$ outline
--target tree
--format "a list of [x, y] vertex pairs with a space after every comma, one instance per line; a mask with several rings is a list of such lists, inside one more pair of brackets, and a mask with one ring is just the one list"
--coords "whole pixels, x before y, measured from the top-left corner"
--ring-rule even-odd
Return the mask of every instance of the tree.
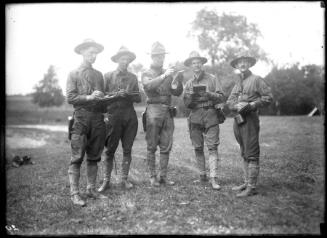
[[256, 25], [252, 23], [248, 23], [245, 16], [237, 15], [228, 15], [224, 13], [220, 16], [213, 10], [202, 9], [198, 12], [195, 20], [193, 21], [191, 35], [196, 35], [198, 39], [200, 49], [207, 51], [213, 67], [216, 63], [229, 62], [241, 53], [245, 53], [263, 61], [268, 61], [266, 54], [259, 46], [256, 42], [257, 39], [261, 34]]
[[32, 94], [32, 102], [39, 105], [41, 107], [46, 107], [59, 106], [63, 104], [65, 98], [64, 98], [62, 90], [58, 83], [58, 78], [57, 80], [55, 70], [53, 65], [50, 65], [48, 71], [44, 76], [43, 80], [40, 80], [34, 87], [35, 91]]
[[[319, 107], [319, 103], [323, 102], [324, 98], [324, 84], [322, 74], [314, 74], [306, 76], [305, 72], [306, 66], [300, 68], [298, 63], [288, 68], [278, 68], [275, 66], [271, 71], [264, 79], [270, 84], [274, 98], [274, 101], [277, 102], [278, 106], [276, 109], [280, 110], [280, 115], [291, 115], [308, 114], [315, 106]], [[314, 66], [314, 68], [319, 68], [318, 66]], [[312, 65], [309, 67], [313, 67]]]

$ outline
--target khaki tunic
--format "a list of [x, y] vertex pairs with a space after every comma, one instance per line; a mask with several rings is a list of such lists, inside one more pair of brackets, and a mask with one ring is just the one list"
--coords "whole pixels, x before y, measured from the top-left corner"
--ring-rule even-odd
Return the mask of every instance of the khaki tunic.
[[[215, 111], [214, 105], [224, 102], [224, 95], [221, 87], [217, 81], [216, 77], [211, 74], [202, 71], [197, 79], [195, 76], [186, 83], [184, 91], [184, 102], [186, 106], [191, 109], [191, 112], [188, 119], [190, 132], [190, 136], [192, 143], [195, 148], [204, 148], [204, 139], [209, 149], [216, 149], [219, 144], [219, 124], [216, 109]], [[203, 85], [207, 87], [207, 92], [211, 92], [211, 97], [198, 97], [192, 100], [190, 92], [195, 85]]]
[[[272, 95], [271, 90], [268, 84], [259, 76], [255, 75], [248, 71], [245, 75], [240, 77], [240, 81], [235, 84], [229, 97], [227, 101], [227, 104], [231, 110], [235, 113], [236, 109], [235, 105], [240, 102], [254, 102], [257, 108], [268, 106], [272, 101]], [[246, 159], [251, 160], [258, 160], [260, 155], [259, 138], [259, 132], [260, 128], [258, 110], [256, 110], [246, 115], [245, 119], [246, 121], [243, 125], [238, 125], [235, 120], [233, 125], [234, 133], [235, 137], [240, 146], [241, 152], [241, 156]]]
[[103, 92], [104, 90], [104, 85], [102, 73], [86, 65], [81, 65], [80, 67], [69, 74], [67, 81], [66, 94], [68, 103], [73, 105], [74, 109], [74, 121], [71, 140], [71, 164], [75, 163], [78, 164], [82, 163], [85, 153], [87, 156], [87, 160], [99, 162], [101, 159], [101, 155], [104, 147], [105, 131], [105, 127], [103, 113], [103, 107], [101, 104], [87, 101], [86, 96], [91, 94], [96, 90]]
[[160, 77], [165, 71], [161, 68], [152, 67], [142, 74], [142, 82], [147, 99], [146, 116], [146, 130], [147, 152], [147, 160], [149, 172], [151, 177], [156, 176], [155, 163], [155, 153], [159, 145], [160, 151], [160, 177], [166, 177], [169, 158], [169, 154], [172, 148], [173, 141], [174, 123], [173, 117], [171, 113], [171, 99], [172, 95], [177, 96], [181, 95], [183, 91], [183, 86], [181, 80], [179, 82], [176, 89], [172, 89], [171, 85], [173, 78], [169, 76], [162, 80]]

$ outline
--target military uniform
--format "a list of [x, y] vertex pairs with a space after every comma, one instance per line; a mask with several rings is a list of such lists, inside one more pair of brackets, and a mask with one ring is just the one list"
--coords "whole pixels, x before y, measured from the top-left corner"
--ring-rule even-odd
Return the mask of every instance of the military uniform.
[[[204, 140], [209, 150], [209, 158], [210, 178], [217, 178], [218, 174], [218, 159], [219, 131], [219, 123], [216, 110], [214, 106], [224, 101], [224, 96], [221, 88], [217, 82], [217, 79], [212, 75], [203, 71], [202, 71], [197, 79], [194, 74], [193, 78], [188, 81], [185, 86], [184, 97], [185, 106], [191, 109], [191, 111], [188, 120], [190, 137], [195, 150], [195, 152], [198, 168], [200, 173], [200, 177], [206, 178], [204, 148]], [[202, 85], [206, 86], [208, 92], [211, 92], [209, 97], [207, 96], [192, 97], [191, 93], [193, 89], [193, 87], [198, 85]]]
[[105, 86], [105, 94], [111, 95], [122, 89], [125, 89], [127, 93], [135, 93], [132, 95], [126, 96], [126, 98], [121, 98], [107, 105], [106, 110], [108, 114], [107, 133], [105, 143], [105, 164], [104, 180], [110, 180], [110, 176], [112, 169], [114, 156], [120, 140], [121, 140], [123, 151], [123, 155], [121, 177], [122, 181], [127, 179], [132, 158], [131, 154], [133, 143], [137, 133], [138, 127], [138, 120], [134, 109], [133, 102], [138, 103], [142, 100], [139, 91], [137, 76], [127, 71], [123, 72], [118, 69], [117, 70], [104, 74]]
[[167, 170], [169, 158], [169, 154], [172, 148], [173, 141], [174, 123], [171, 107], [171, 99], [172, 95], [177, 96], [181, 95], [183, 91], [183, 86], [181, 81], [178, 81], [177, 88], [172, 87], [173, 76], [168, 76], [163, 79], [162, 78], [164, 71], [162, 67], [156, 67], [152, 65], [151, 67], [142, 74], [142, 80], [144, 91], [147, 97], [146, 118], [146, 130], [147, 152], [147, 164], [151, 179], [156, 179], [155, 153], [158, 145], [160, 149], [159, 177], [165, 182], [167, 175]]
[[[260, 155], [259, 138], [259, 129], [260, 131], [258, 108], [265, 107], [271, 103], [272, 99], [271, 89], [264, 80], [260, 77], [251, 73], [248, 69], [245, 73], [241, 74], [239, 82], [235, 84], [227, 101], [228, 106], [233, 112], [237, 111], [236, 104], [244, 102], [253, 104], [253, 109], [244, 116], [245, 122], [239, 125], [235, 119], [233, 127], [235, 137], [240, 146], [241, 156], [243, 160], [244, 184], [238, 187], [235, 187], [235, 190], [245, 190], [248, 186], [248, 191], [244, 195], [246, 196], [253, 193], [251, 191], [257, 192], [255, 190], [259, 173], [259, 159]], [[243, 196], [242, 192], [239, 196]]]
[[[104, 145], [105, 133], [105, 127], [103, 113], [103, 107], [93, 101], [88, 101], [87, 97], [97, 90], [103, 93], [104, 87], [103, 76], [100, 72], [92, 68], [91, 64], [84, 62], [80, 67], [69, 74], [67, 81], [66, 93], [68, 103], [73, 105], [74, 109], [74, 121], [71, 139], [71, 157], [69, 169], [68, 171], [70, 184], [70, 191], [74, 204], [85, 205], [85, 203], [79, 196], [79, 187], [80, 169], [85, 153], [87, 157], [87, 194], [89, 197], [96, 198], [98, 197], [94, 190], [95, 188], [98, 167], [96, 163], [100, 161]], [[97, 47], [100, 53], [104, 47], [92, 41], [86, 41], [74, 49], [79, 54], [81, 48], [91, 46]]]

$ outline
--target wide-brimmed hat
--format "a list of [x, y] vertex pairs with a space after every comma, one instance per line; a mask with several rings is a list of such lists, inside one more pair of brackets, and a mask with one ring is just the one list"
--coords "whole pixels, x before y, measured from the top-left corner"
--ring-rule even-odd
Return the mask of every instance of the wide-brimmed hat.
[[153, 44], [151, 48], [151, 52], [147, 54], [155, 55], [160, 54], [166, 54], [169, 52], [166, 52], [165, 48], [160, 42], [157, 42], [153, 43]]
[[190, 66], [190, 65], [192, 61], [192, 60], [196, 59], [200, 59], [204, 65], [207, 61], [207, 58], [200, 56], [200, 54], [196, 51], [192, 51], [189, 56], [189, 58], [188, 58], [184, 61], [184, 65], [186, 66]]
[[250, 67], [254, 66], [256, 63], [256, 59], [254, 57], [248, 56], [242, 56], [238, 57], [235, 59], [231, 61], [230, 65], [234, 68], [236, 68], [235, 66], [240, 59], [246, 59], [249, 63], [250, 61]]
[[124, 55], [128, 55], [130, 58], [130, 62], [131, 62], [136, 59], [136, 55], [132, 52], [128, 50], [125, 46], [121, 46], [121, 47], [115, 55], [111, 57], [111, 60], [116, 63], [117, 63], [119, 58]]
[[98, 53], [102, 52], [104, 48], [101, 44], [95, 42], [94, 40], [90, 39], [85, 39], [84, 42], [76, 46], [75, 49], [74, 49], [77, 54], [81, 54], [81, 52], [82, 50], [91, 46], [95, 47], [98, 51]]

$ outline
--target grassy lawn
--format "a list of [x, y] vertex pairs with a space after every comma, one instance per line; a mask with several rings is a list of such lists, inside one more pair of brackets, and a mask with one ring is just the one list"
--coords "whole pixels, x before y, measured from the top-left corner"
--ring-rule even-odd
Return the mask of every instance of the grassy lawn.
[[[177, 182], [173, 187], [150, 188], [145, 160], [146, 154], [146, 145], [141, 124], [134, 144], [130, 178], [136, 185], [131, 191], [123, 190], [119, 185], [119, 177], [113, 171], [112, 188], [106, 194], [109, 199], [97, 200], [87, 200], [87, 206], [82, 208], [72, 205], [69, 195], [69, 185], [67, 172], [70, 158], [70, 146], [65, 132], [52, 132], [44, 130], [15, 128], [7, 129], [7, 138], [32, 138], [36, 140], [45, 140], [45, 144], [35, 148], [13, 147], [6, 146], [8, 161], [14, 155], [30, 155], [35, 164], [22, 166], [18, 168], [8, 166], [6, 171], [7, 197], [7, 206], [6, 217], [8, 225], [14, 225], [19, 229], [16, 234], [28, 235], [95, 234], [260, 234], [320, 234], [319, 226], [324, 220], [324, 147], [323, 120], [319, 117], [262, 117], [261, 118], [261, 168], [258, 188], [260, 195], [241, 199], [236, 197], [231, 187], [241, 182], [241, 163], [238, 146], [233, 136], [232, 125], [233, 119], [229, 118], [221, 126], [221, 143], [219, 147], [220, 160], [220, 181], [223, 189], [215, 192], [207, 185], [201, 185], [194, 182], [198, 178], [193, 151], [187, 130], [186, 119], [175, 119], [174, 144], [170, 160], [168, 176]], [[86, 175], [85, 166], [83, 162], [80, 186], [83, 196], [86, 188]], [[120, 147], [117, 153], [117, 167], [119, 175], [122, 152]], [[100, 168], [97, 182], [99, 187], [102, 177], [102, 171]]]

